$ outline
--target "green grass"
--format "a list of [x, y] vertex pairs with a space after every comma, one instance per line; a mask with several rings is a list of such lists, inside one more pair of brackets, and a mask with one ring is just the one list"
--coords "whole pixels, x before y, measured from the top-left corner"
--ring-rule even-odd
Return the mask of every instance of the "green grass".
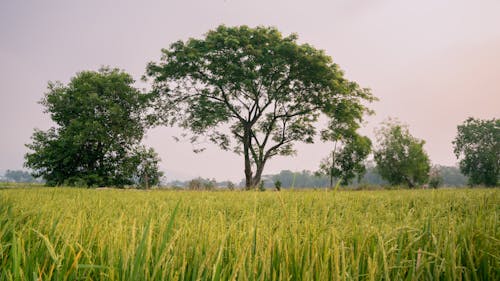
[[321, 191], [267, 192], [218, 192], [99, 190], [60, 188], [0, 189], [0, 280], [500, 280], [500, 189], [415, 190], [330, 192]]

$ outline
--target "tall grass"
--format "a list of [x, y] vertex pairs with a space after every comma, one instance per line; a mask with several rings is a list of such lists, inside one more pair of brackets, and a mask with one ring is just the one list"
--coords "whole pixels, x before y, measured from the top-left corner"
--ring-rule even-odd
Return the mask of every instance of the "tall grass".
[[51, 188], [47, 189], [32, 189], [0, 190], [0, 280], [500, 280], [500, 191], [496, 189], [424, 190], [343, 192], [309, 191], [279, 192], [201, 192], [97, 190]]

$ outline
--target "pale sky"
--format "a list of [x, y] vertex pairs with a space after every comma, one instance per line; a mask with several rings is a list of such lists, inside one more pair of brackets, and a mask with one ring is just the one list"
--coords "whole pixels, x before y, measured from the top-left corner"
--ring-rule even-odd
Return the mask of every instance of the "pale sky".
[[[106, 1], [102, 0], [68, 1], [29, 1], [1, 0], [0, 8], [0, 170], [22, 168], [24, 154], [34, 128], [47, 129], [54, 124], [38, 102], [46, 90], [47, 82], [59, 80], [65, 83], [79, 71], [97, 69], [103, 65], [121, 68], [138, 80], [144, 73], [148, 61], [158, 61], [161, 55], [160, 50], [176, 40], [198, 37], [219, 25], [276, 26], [283, 34], [298, 33], [300, 42], [306, 42], [326, 51], [345, 72], [347, 77], [372, 91], [381, 100], [371, 105], [377, 114], [368, 118], [362, 132], [372, 138], [374, 128], [387, 117], [394, 117], [408, 124], [413, 135], [426, 141], [425, 147], [434, 164], [456, 165], [451, 143], [456, 133], [456, 126], [470, 116], [478, 118], [500, 118], [500, 0], [378, 0], [272, 1], [215, 0], [193, 1]], [[144, 144], [154, 147], [162, 159], [161, 168], [167, 171], [167, 179], [186, 179], [197, 176], [237, 181], [244, 177], [242, 157], [230, 152], [223, 152], [211, 144], [202, 154], [194, 154], [190, 143], [176, 143], [172, 137], [180, 134], [180, 129], [161, 127], [149, 132]], [[295, 157], [276, 158], [268, 163], [264, 173], [275, 173], [281, 170], [316, 170], [321, 159], [329, 153], [330, 145], [318, 143], [313, 145], [297, 145], [298, 153]], [[139, 87], [147, 86], [138, 82]]]

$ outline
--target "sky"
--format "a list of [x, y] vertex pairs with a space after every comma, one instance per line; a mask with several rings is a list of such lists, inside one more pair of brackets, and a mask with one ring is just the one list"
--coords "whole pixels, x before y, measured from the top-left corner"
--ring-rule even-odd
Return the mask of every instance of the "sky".
[[[379, 100], [369, 106], [377, 113], [367, 118], [360, 132], [374, 138], [374, 129], [390, 116], [408, 124], [413, 135], [426, 141], [425, 148], [434, 164], [455, 165], [457, 161], [453, 153], [451, 142], [456, 134], [456, 127], [470, 116], [483, 119], [500, 118], [500, 4], [499, 0], [423, 0], [419, 1], [395, 0], [256, 0], [252, 1], [232, 0], [108, 1], [104, 0], [46, 1], [29, 1], [1, 0], [0, 5], [0, 170], [22, 169], [26, 147], [35, 128], [46, 130], [54, 125], [38, 102], [46, 92], [48, 80], [66, 83], [78, 72], [84, 70], [96, 70], [103, 66], [117, 67], [129, 73], [138, 81], [145, 72], [146, 63], [160, 60], [161, 49], [178, 40], [185, 40], [191, 37], [200, 38], [208, 31], [220, 25], [274, 26], [284, 34], [298, 33], [300, 43], [308, 43], [326, 52], [345, 72], [346, 77], [371, 90]], [[209, 144], [202, 154], [194, 154], [190, 143], [173, 141], [182, 131], [177, 128], [159, 127], [149, 131], [143, 143], [156, 149], [162, 159], [161, 167], [166, 173], [167, 180], [201, 177], [238, 181], [244, 177], [242, 157], [230, 152], [224, 152]], [[296, 146], [298, 153], [293, 157], [278, 157], [268, 162], [264, 174], [276, 173], [285, 169], [296, 171], [318, 169], [320, 160], [326, 156], [331, 148], [330, 144], [317, 143], [313, 145], [300, 144]], [[148, 88], [147, 84], [137, 81], [137, 87]]]

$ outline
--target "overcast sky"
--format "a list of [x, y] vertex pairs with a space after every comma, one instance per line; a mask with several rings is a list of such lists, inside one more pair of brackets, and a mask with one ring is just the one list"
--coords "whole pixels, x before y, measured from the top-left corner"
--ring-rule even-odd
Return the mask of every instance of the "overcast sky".
[[[144, 73], [147, 62], [160, 60], [160, 50], [176, 40], [198, 37], [219, 25], [275, 26], [286, 35], [293, 32], [298, 34], [300, 42], [306, 42], [326, 51], [345, 72], [347, 77], [372, 91], [381, 100], [371, 105], [377, 115], [369, 117], [362, 132], [373, 138], [373, 129], [388, 117], [395, 117], [408, 124], [413, 135], [426, 141], [425, 148], [435, 164], [454, 165], [456, 160], [453, 154], [451, 142], [456, 134], [456, 126], [470, 116], [489, 119], [500, 116], [500, 0], [370, 0], [288, 1], [258, 0], [106, 1], [102, 0], [68, 1], [25, 1], [1, 0], [0, 6], [0, 170], [22, 168], [24, 154], [34, 128], [47, 129], [53, 124], [38, 102], [46, 90], [47, 82], [59, 80], [65, 83], [77, 72], [83, 70], [95, 70], [104, 65], [120, 68], [130, 73], [137, 81]], [[161, 165], [168, 179], [185, 179], [198, 176], [237, 181], [243, 178], [243, 158], [209, 145], [204, 153], [194, 154], [189, 143], [176, 143], [171, 137], [179, 134], [179, 129], [160, 127], [149, 132], [145, 143], [155, 148], [163, 160]], [[274, 173], [284, 169], [297, 170], [316, 170], [321, 159], [328, 154], [329, 144], [310, 145], [297, 145], [298, 153], [296, 157], [277, 158], [269, 162], [265, 173]]]

